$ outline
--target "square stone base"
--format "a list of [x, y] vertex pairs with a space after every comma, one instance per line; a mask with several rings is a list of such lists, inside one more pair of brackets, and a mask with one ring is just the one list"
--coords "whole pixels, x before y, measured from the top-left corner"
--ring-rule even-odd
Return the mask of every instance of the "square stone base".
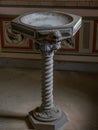
[[60, 118], [57, 120], [48, 122], [44, 122], [36, 120], [29, 112], [29, 119], [33, 127], [37, 130], [56, 130], [60, 128], [68, 121], [67, 117], [63, 111], [62, 114], [61, 118]]

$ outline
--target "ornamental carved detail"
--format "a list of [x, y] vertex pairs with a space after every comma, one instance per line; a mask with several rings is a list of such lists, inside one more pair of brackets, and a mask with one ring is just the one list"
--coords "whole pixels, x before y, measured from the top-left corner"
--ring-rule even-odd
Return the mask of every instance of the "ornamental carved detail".
[[60, 39], [61, 35], [58, 31], [56, 32], [51, 32], [46, 35], [38, 35], [38, 37], [36, 41], [35, 40], [35, 45], [36, 49], [41, 51], [42, 53], [42, 54], [46, 55], [50, 55], [56, 51], [61, 48], [61, 40]]

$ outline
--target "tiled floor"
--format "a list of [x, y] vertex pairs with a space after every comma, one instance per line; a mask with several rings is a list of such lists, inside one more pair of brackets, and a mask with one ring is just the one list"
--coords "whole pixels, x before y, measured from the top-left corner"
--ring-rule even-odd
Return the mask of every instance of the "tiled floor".
[[[54, 74], [54, 102], [67, 114], [69, 120], [63, 128], [62, 126], [62, 130], [98, 130], [98, 73], [85, 73], [81, 72], [81, 73], [77, 72], [55, 71]], [[35, 108], [35, 107], [40, 105], [41, 102], [40, 97], [40, 72], [39, 70], [27, 69], [13, 69], [1, 68], [0, 71], [0, 130], [27, 130], [32, 129], [31, 125], [29, 123], [26, 119], [28, 112]]]

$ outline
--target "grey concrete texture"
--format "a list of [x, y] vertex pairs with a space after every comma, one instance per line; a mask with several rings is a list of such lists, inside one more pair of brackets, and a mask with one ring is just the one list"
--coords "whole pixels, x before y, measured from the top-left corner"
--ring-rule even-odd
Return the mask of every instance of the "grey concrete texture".
[[[90, 73], [66, 71], [54, 71], [54, 103], [60, 107], [66, 114], [68, 118], [68, 122], [60, 129], [63, 130], [98, 130], [98, 73]], [[35, 107], [40, 106], [41, 101], [40, 96], [41, 98], [41, 84], [40, 86], [41, 82], [40, 80], [41, 76], [41, 72], [38, 68], [37, 70], [33, 69], [18, 69], [12, 68], [14, 69], [8, 68], [0, 68], [0, 130], [25, 130], [34, 129], [30, 123], [27, 118], [28, 113], [35, 108]]]

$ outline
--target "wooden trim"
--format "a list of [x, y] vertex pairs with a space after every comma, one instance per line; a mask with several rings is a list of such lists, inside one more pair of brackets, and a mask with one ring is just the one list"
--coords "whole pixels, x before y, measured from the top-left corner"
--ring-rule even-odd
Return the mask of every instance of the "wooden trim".
[[79, 9], [74, 9], [60, 8], [50, 8], [50, 9], [46, 7], [44, 8], [30, 7], [27, 8], [23, 7], [19, 8], [17, 7], [0, 7], [0, 15], [12, 15], [12, 16], [16, 15], [20, 15], [26, 12], [30, 12], [33, 11], [31, 12], [36, 11], [47, 11], [51, 10], [54, 11], [52, 10], [56, 11], [60, 11], [69, 13], [78, 15], [88, 17], [93, 17], [91, 16], [95, 17], [98, 17], [98, 9], [90, 10], [92, 9], [81, 9], [77, 8]]
[[65, 7], [69, 7], [82, 8], [80, 7], [85, 8], [83, 7], [89, 8], [93, 8], [98, 7], [98, 1], [96, 0], [91, 0], [93, 1], [89, 0], [84, 0], [86, 1], [82, 0], [73, 0], [75, 1], [71, 0], [16, 0], [18, 1], [12, 0], [1, 0], [0, 3], [1, 6], [15, 6], [19, 7], [19, 6], [23, 7], [24, 6], [29, 6], [27, 7], [32, 6], [37, 6], [35, 7], [39, 6], [39, 7], [43, 6], [50, 7], [48, 6], [53, 7], [62, 7], [60, 8]]

